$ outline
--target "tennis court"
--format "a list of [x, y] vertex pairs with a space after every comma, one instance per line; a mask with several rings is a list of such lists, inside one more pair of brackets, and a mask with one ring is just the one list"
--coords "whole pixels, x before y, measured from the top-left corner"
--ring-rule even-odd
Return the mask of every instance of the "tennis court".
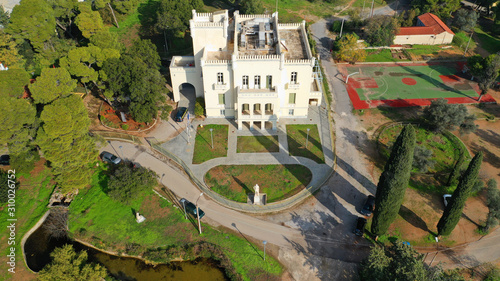
[[[351, 75], [346, 86], [353, 105], [355, 109], [363, 109], [376, 107], [380, 105], [386, 105], [396, 107], [421, 106], [429, 105], [432, 100], [445, 97], [450, 103], [477, 103], [480, 91], [477, 84], [469, 79], [470, 75], [463, 72], [465, 62], [457, 63], [422, 63], [418, 64], [412, 63], [382, 64], [340, 65], [339, 69], [344, 76]], [[491, 96], [487, 95], [482, 98], [481, 102], [495, 102]]]

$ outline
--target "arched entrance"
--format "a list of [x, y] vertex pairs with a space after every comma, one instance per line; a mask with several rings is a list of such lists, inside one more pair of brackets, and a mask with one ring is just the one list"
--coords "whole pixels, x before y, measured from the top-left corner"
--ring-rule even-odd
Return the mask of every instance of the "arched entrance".
[[178, 103], [179, 108], [180, 107], [187, 107], [190, 114], [194, 114], [194, 111], [196, 99], [196, 92], [195, 88], [192, 84], [188, 83], [182, 83], [179, 87], [180, 99]]

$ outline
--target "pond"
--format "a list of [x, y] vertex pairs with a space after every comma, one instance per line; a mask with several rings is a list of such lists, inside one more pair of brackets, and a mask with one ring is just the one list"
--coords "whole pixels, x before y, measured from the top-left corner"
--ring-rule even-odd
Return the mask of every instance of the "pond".
[[114, 256], [86, 246], [78, 242], [65, 238], [57, 239], [51, 238], [45, 229], [42, 224], [27, 240], [25, 244], [26, 261], [29, 268], [37, 272], [50, 262], [50, 254], [56, 247], [60, 247], [66, 244], [72, 244], [77, 251], [84, 250], [88, 252], [89, 261], [100, 263], [106, 267], [109, 274], [119, 280], [177, 280], [182, 281], [186, 280], [217, 281], [223, 281], [228, 280], [221, 269], [217, 267], [217, 263], [213, 261], [205, 259], [199, 259], [195, 261], [179, 262], [172, 262], [168, 264], [160, 264], [156, 266], [150, 265], [141, 260], [136, 258]]

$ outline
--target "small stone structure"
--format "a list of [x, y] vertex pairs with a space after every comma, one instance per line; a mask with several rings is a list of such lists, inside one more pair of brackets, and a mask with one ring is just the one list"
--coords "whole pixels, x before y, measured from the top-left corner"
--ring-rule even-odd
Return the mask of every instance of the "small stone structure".
[[141, 223], [145, 221], [146, 219], [145, 217], [139, 214], [139, 212], [137, 212], [136, 215], [136, 219], [137, 223]]

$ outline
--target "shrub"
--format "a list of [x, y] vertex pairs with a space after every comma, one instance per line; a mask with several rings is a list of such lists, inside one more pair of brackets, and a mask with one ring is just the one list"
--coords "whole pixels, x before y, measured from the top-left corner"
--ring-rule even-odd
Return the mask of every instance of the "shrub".
[[201, 97], [197, 97], [199, 98], [196, 98], [195, 110], [194, 111], [196, 117], [200, 117], [200, 116], [204, 115], [205, 102], [203, 98]]
[[121, 126], [123, 130], [128, 130], [129, 126], [128, 124], [122, 124], [122, 126]]
[[423, 146], [415, 146], [413, 162], [413, 167], [417, 169], [419, 172], [426, 173], [428, 170], [433, 168], [436, 162], [436, 161], [431, 159], [432, 157], [433, 152], [429, 149]]
[[156, 173], [143, 167], [131, 167], [128, 165], [121, 165], [110, 172], [107, 194], [113, 199], [121, 202], [125, 204], [129, 204], [131, 200], [135, 199], [142, 191], [153, 188], [156, 183]]
[[166, 121], [170, 120], [169, 119], [169, 117], [173, 109], [173, 107], [171, 105], [167, 104], [160, 107], [161, 113], [160, 118]]

